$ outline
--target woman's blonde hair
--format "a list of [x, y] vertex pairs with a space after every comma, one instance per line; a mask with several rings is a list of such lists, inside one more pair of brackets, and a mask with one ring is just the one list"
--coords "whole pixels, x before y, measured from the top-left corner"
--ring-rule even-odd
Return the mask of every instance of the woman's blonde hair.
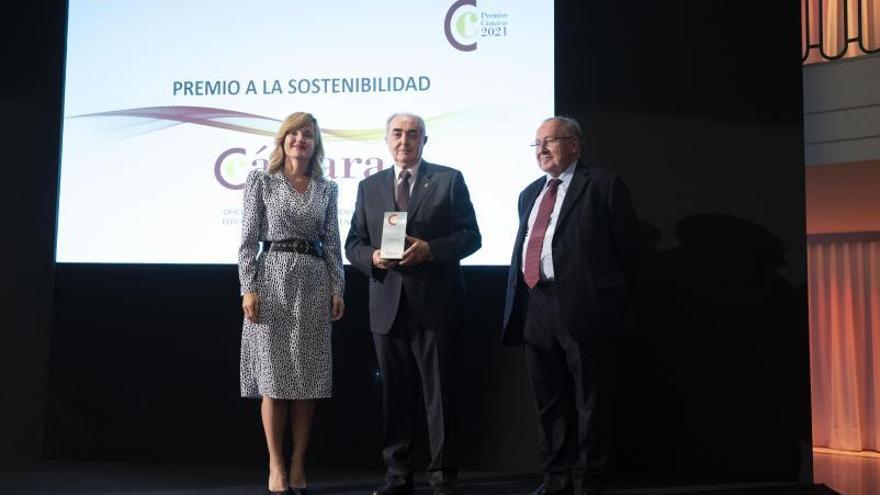
[[295, 112], [286, 118], [282, 123], [274, 138], [274, 142], [275, 146], [269, 158], [269, 172], [274, 173], [280, 170], [284, 167], [285, 156], [284, 151], [284, 141], [287, 134], [301, 129], [309, 124], [313, 124], [315, 132], [315, 142], [314, 151], [309, 161], [306, 174], [312, 177], [323, 177], [323, 171], [321, 166], [324, 156], [324, 152], [321, 134], [317, 121], [311, 113], [301, 112]]

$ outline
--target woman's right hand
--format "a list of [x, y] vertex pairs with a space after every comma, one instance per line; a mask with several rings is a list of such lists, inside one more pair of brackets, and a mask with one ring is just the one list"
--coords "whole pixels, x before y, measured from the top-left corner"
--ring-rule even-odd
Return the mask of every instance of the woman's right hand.
[[254, 323], [258, 323], [259, 308], [260, 304], [257, 293], [253, 292], [249, 292], [244, 294], [242, 301], [242, 307], [244, 312], [244, 316], [250, 321]]

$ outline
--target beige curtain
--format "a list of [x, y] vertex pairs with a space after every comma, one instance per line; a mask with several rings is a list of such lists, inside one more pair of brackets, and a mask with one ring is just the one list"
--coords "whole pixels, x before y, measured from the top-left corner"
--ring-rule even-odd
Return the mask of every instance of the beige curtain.
[[810, 309], [813, 446], [850, 451], [880, 451], [880, 233], [857, 240], [811, 240], [808, 245], [808, 262]]
[[[802, 48], [807, 55], [806, 64], [824, 61], [822, 53], [830, 57], [835, 57], [844, 52], [843, 58], [865, 55], [863, 48], [870, 51], [880, 48], [880, 0], [802, 0], [801, 5], [802, 27]], [[862, 20], [861, 25], [861, 47], [857, 41], [846, 42], [859, 38], [859, 9], [861, 9]], [[807, 44], [819, 44], [821, 33], [822, 51], [817, 48], [808, 48]], [[822, 19], [821, 25], [819, 21], [820, 12]]]

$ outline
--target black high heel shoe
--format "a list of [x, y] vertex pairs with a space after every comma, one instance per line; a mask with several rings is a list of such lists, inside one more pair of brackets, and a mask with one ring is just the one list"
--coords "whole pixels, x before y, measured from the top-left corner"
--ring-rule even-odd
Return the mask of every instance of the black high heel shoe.
[[287, 493], [290, 495], [308, 495], [308, 488], [306, 487], [297, 487], [289, 486], [288, 489]]
[[270, 495], [287, 495], [290, 493], [289, 488], [284, 490], [279, 491], [271, 490], [267, 489], [267, 494]]

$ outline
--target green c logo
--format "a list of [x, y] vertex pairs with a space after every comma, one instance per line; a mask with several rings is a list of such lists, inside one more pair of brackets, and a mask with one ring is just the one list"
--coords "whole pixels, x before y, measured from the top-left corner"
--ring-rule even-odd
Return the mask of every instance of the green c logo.
[[466, 12], [459, 16], [456, 22], [456, 30], [460, 36], [467, 38], [471, 38], [475, 36], [478, 31], [476, 28], [468, 30], [468, 24], [473, 26], [477, 24], [478, 18], [476, 14], [472, 12]]

